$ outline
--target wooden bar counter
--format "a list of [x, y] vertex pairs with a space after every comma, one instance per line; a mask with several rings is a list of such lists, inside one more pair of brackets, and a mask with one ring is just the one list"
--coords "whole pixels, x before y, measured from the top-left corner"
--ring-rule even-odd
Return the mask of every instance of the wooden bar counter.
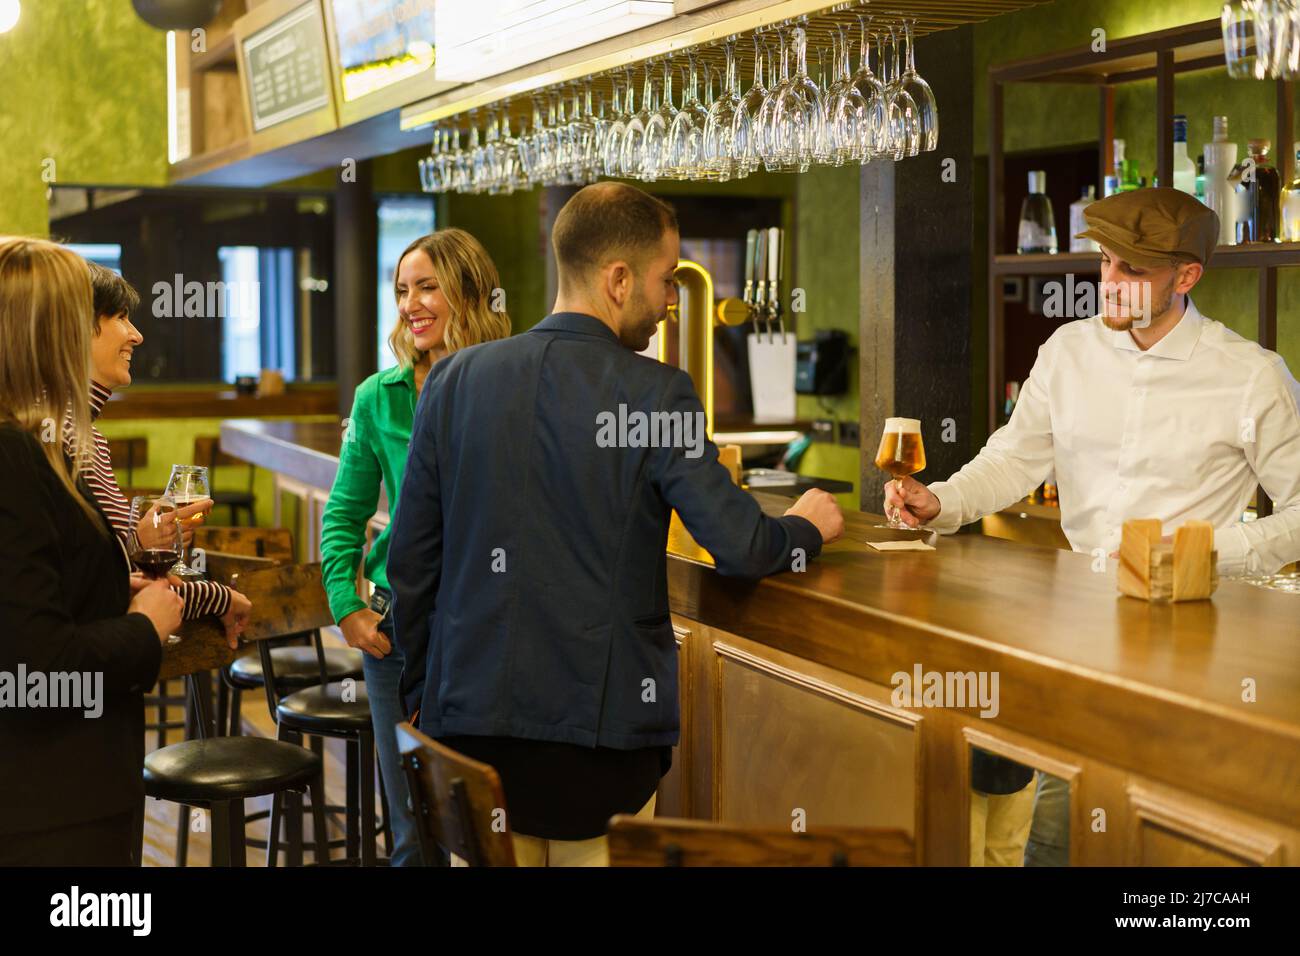
[[[880, 517], [851, 512], [844, 536], [805, 568], [755, 582], [724, 578], [707, 565], [673, 554], [669, 562], [670, 595], [680, 653], [681, 742], [660, 790], [659, 813], [750, 824], [899, 826], [915, 837], [919, 864], [964, 865], [970, 857], [970, 757], [974, 747], [1037, 768], [1069, 784], [1070, 862], [1077, 865], [1295, 865], [1300, 859], [1300, 596], [1226, 580], [1209, 601], [1154, 606], [1117, 594], [1114, 561], [1095, 573], [1090, 556], [969, 534], [939, 537], [930, 552], [875, 552], [864, 541], [896, 534], [874, 528]], [[341, 435], [294, 423], [226, 422], [221, 430], [226, 450], [299, 481], [324, 481]], [[997, 676], [996, 714], [982, 718], [978, 702], [962, 707], [894, 705], [896, 675], [919, 671]], [[759, 493], [754, 496], [773, 515], [789, 507], [789, 499]]]

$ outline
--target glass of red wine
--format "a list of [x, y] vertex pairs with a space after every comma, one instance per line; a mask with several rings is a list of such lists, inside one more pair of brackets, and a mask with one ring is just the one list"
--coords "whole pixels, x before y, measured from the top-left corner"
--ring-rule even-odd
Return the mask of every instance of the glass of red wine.
[[182, 532], [180, 523], [176, 518], [177, 505], [170, 497], [163, 495], [145, 495], [134, 497], [131, 502], [130, 525], [133, 531], [128, 549], [132, 562], [149, 578], [155, 580], [165, 578], [169, 570], [178, 562], [181, 550]]

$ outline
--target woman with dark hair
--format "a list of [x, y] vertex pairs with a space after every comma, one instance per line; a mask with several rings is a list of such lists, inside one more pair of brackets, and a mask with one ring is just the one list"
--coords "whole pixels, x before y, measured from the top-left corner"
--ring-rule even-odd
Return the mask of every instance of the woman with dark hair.
[[399, 365], [366, 378], [357, 388], [340, 455], [340, 464], [323, 517], [321, 539], [322, 573], [333, 613], [349, 645], [361, 649], [378, 755], [394, 837], [392, 865], [413, 865], [419, 862], [419, 847], [397, 749], [395, 725], [406, 718], [401, 712], [398, 688], [404, 660], [394, 640], [386, 566], [389, 528], [375, 539], [365, 562], [364, 576], [376, 586], [369, 605], [358, 596], [355, 584], [368, 522], [376, 511], [381, 480], [391, 508], [396, 508], [418, 395], [433, 363], [458, 349], [509, 336], [511, 324], [499, 301], [500, 282], [496, 267], [478, 240], [461, 229], [444, 229], [417, 239], [400, 255], [395, 276], [396, 321], [388, 339]]
[[[0, 782], [0, 865], [132, 865], [140, 858], [134, 820], [143, 810], [144, 692], [157, 681], [164, 641], [180, 625], [182, 601], [164, 582], [132, 583], [126, 552], [79, 476], [92, 448], [88, 391], [92, 293], [87, 264], [72, 252], [42, 240], [0, 237]], [[60, 426], [67, 418], [72, 437], [67, 457]]]
[[[90, 346], [91, 357], [90, 404], [92, 422], [98, 418], [114, 390], [131, 384], [132, 352], [144, 339], [130, 320], [130, 312], [139, 304], [139, 295], [126, 279], [95, 263], [89, 263], [93, 292], [93, 333]], [[171, 524], [178, 519], [202, 519], [214, 506], [211, 498], [187, 505], [171, 513], [143, 516], [135, 529], [129, 525], [129, 504], [114, 476], [108, 442], [92, 423], [90, 430], [94, 448], [80, 473], [116, 533], [128, 546], [133, 535], [147, 548], [155, 541], [167, 542], [173, 533]], [[184, 620], [208, 616], [220, 617], [230, 639], [236, 639], [247, 620], [252, 604], [240, 593], [215, 582], [187, 581], [176, 586], [184, 601]], [[193, 535], [193, 525], [188, 522], [181, 532], [187, 548]]]

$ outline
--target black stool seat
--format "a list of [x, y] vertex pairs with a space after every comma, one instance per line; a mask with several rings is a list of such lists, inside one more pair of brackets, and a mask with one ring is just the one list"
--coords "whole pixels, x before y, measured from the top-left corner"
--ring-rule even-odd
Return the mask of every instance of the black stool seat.
[[[319, 667], [314, 646], [272, 648], [270, 652], [277, 684], [283, 687], [299, 688], [312, 686], [319, 682]], [[351, 677], [360, 681], [363, 677], [363, 652], [352, 648], [325, 648], [324, 653], [326, 672], [332, 682]], [[254, 653], [237, 659], [229, 666], [230, 683], [243, 689], [261, 688], [263, 681], [263, 670], [259, 653]]]
[[144, 789], [148, 796], [193, 805], [255, 797], [290, 789], [306, 788], [322, 771], [321, 759], [310, 750], [288, 742], [258, 737], [219, 737], [184, 741], [151, 752], [144, 758]]
[[364, 680], [354, 684], [355, 701], [343, 700], [344, 686], [337, 683], [307, 688], [288, 695], [280, 701], [276, 711], [278, 722], [298, 731], [310, 734], [337, 735], [372, 730], [372, 720]]

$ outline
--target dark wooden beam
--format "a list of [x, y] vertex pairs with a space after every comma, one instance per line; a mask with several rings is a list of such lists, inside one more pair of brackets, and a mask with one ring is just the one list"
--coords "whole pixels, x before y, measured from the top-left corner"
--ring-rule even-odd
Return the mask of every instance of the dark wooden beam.
[[1157, 165], [1156, 174], [1160, 186], [1173, 187], [1173, 132], [1172, 127], [1174, 111], [1174, 58], [1171, 50], [1160, 50], [1157, 55], [1157, 110], [1156, 151]]
[[377, 320], [376, 308], [378, 230], [377, 203], [372, 191], [373, 177], [370, 160], [364, 160], [355, 164], [355, 181], [338, 181], [335, 193], [335, 266], [336, 364], [338, 387], [338, 410], [340, 417], [346, 417], [350, 412], [356, 387], [377, 368]]

